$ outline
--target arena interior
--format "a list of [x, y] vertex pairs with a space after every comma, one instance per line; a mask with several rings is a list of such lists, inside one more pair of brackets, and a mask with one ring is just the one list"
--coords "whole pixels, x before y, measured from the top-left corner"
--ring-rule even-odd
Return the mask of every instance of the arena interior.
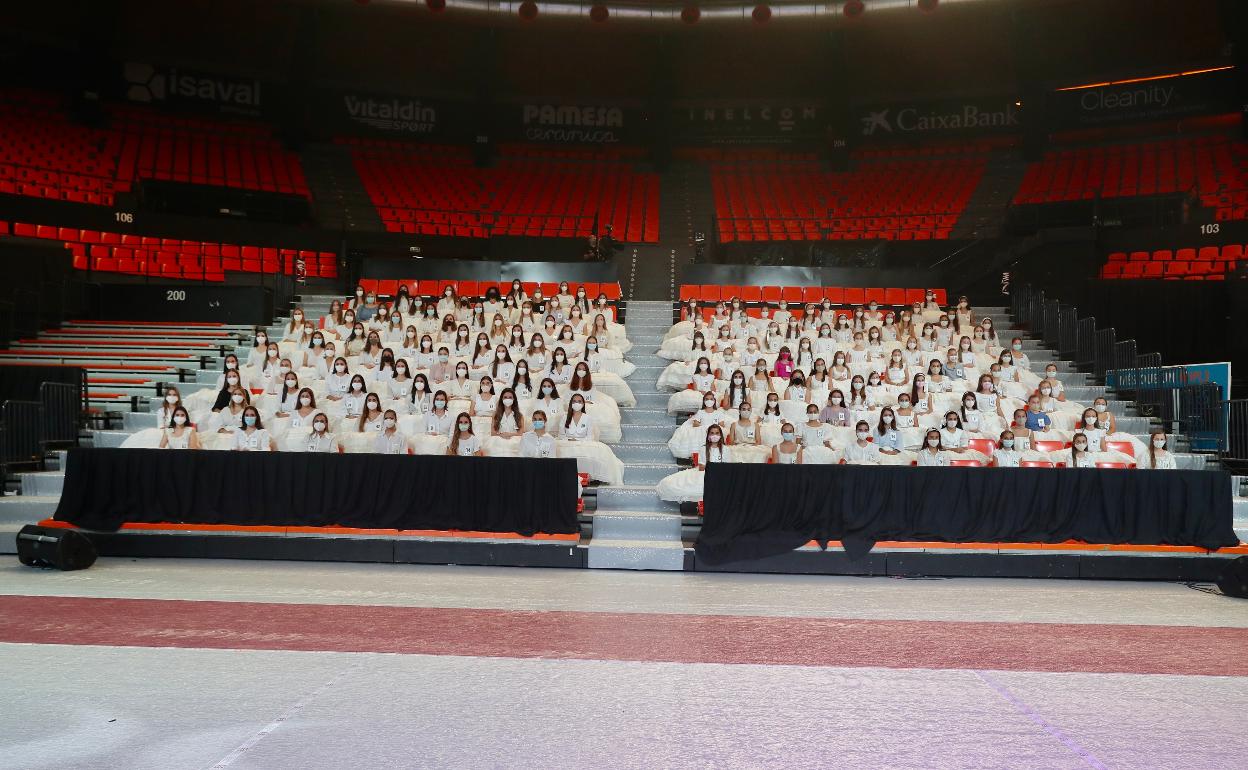
[[491, 0], [68, 0], [10, 4], [0, 41], [0, 560], [0, 768], [998, 768], [1242, 768], [1248, 755], [1248, 348], [1248, 4], [1237, 0], [838, 0], [834, 2]]

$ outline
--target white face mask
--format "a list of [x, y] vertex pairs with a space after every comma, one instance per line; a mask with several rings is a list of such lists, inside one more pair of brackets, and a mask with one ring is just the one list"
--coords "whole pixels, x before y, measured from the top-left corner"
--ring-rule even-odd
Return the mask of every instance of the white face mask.
[[392, 418], [387, 418], [383, 420], [383, 425], [386, 429], [390, 429], [394, 428], [396, 424], [396, 420]]
[[279, 366], [279, 371], [282, 375], [283, 374], [289, 373], [290, 369], [290, 367], [286, 366], [281, 366], [280, 368]]
[[1159, 439], [1152, 439], [1152, 445], [1157, 448], [1164, 448], [1166, 441], [1163, 437]]
[[170, 394], [165, 396], [165, 400], [167, 403], [172, 404], [176, 403], [179, 400], [177, 395]]
[[379, 409], [379, 403], [376, 401], [367, 401], [367, 408], [370, 410], [375, 410]]
[[1090, 425], [1095, 424], [1096, 420], [1096, 416], [1088, 416], [1084, 418], [1085, 424]]
[[495, 357], [496, 355], [496, 360], [500, 361], [504, 360], [505, 356], [505, 353], [500, 352], [496, 352]]
[[269, 350], [268, 353], [268, 357], [271, 359], [277, 358], [280, 352], [276, 350]]
[[1040, 392], [1042, 396], [1049, 396], [1051, 393], [1051, 388], [1042, 388], [1041, 387]]
[[1082, 451], [1086, 450], [1087, 444], [1083, 442], [1078, 442], [1073, 445], [1076, 450]]
[[949, 428], [956, 428], [957, 424], [957, 420], [946, 420], [946, 426]]
[[352, 383], [351, 388], [354, 391], [359, 392], [364, 389], [364, 384], [359, 382], [354, 382], [356, 383]]
[[573, 412], [581, 412], [584, 408], [584, 404], [579, 402], [575, 402], [570, 405]]
[[187, 420], [185, 416], [181, 415], [176, 415], [173, 419], [174, 424], [180, 426], [185, 424]]
[[707, 437], [708, 443], [714, 444], [718, 444], [720, 440], [720, 436], [716, 434], [709, 434]]
[[237, 377], [230, 377], [225, 380], [230, 385], [236, 385], [239, 381]]
[[1013, 439], [1002, 439], [1001, 444], [1002, 448], [1007, 449], [1012, 449], [1015, 443]]
[[859, 441], [865, 441], [869, 436], [869, 432], [865, 431], [857, 431], [856, 435]]
[[300, 398], [300, 404], [303, 406], [310, 406], [312, 402], [312, 398], [305, 396]]
[[324, 432], [327, 427], [327, 423], [319, 421], [314, 424], [314, 430], [319, 433], [320, 432]]
[[1094, 404], [1094, 410], [1099, 413], [1104, 413], [1107, 409], [1106, 405], [1102, 404]]
[[234, 404], [239, 404], [243, 403], [244, 398], [242, 394], [233, 394], [231, 399]]
[[335, 371], [340, 374], [345, 373], [347, 369], [346, 365], [342, 364], [335, 365]]
[[289, 379], [285, 381], [287, 388], [293, 388], [297, 387], [297, 380], [293, 379]]
[[883, 423], [890, 426], [893, 422], [893, 415], [883, 415], [882, 418]]
[[422, 381], [416, 381], [413, 386], [414, 390], [418, 392], [423, 392], [425, 389], [425, 383]]
[[514, 404], [514, 399], [509, 397], [507, 398], [503, 398], [502, 401], [503, 405], [509, 407]]
[[712, 409], [715, 404], [714, 400], [708, 399], [704, 399], [704, 407], [707, 409]]
[[939, 444], [939, 439], [935, 438], [929, 438], [926, 443], [930, 447], [936, 448]]

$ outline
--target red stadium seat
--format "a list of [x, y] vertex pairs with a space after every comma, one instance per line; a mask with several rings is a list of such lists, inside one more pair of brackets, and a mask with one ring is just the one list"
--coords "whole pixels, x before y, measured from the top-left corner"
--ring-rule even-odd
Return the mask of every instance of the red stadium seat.
[[818, 304], [822, 302], [824, 297], [824, 289], [821, 287], [805, 287], [803, 290], [803, 301], [806, 303], [813, 303]]
[[775, 304], [781, 299], [781, 291], [780, 287], [774, 286], [766, 286], [762, 288], [762, 300], [765, 302]]
[[968, 440], [968, 444], [969, 448], [991, 458], [996, 448], [996, 443], [993, 439], [987, 438], [973, 438]]
[[700, 294], [700, 286], [685, 284], [680, 287], [680, 301], [685, 302], [698, 299]]
[[721, 298], [720, 286], [716, 285], [702, 285], [699, 291], [699, 300], [705, 302], [718, 302]]
[[755, 286], [742, 286], [742, 300], [749, 303], [756, 303], [761, 302], [762, 296], [762, 291], [761, 287]]
[[900, 306], [906, 304], [906, 296], [905, 289], [899, 288], [889, 288], [885, 290], [884, 304], [895, 306]]
[[1096, 468], [1115, 469], [1128, 469], [1134, 467], [1129, 464], [1119, 462], [1103, 461], [1095, 462]]
[[1050, 452], [1060, 451], [1068, 446], [1066, 443], [1060, 440], [1037, 440], [1032, 443], [1036, 451], [1049, 453]]
[[885, 290], [881, 288], [866, 288], [864, 291], [866, 303], [875, 302], [879, 304], [884, 303], [885, 295]]
[[1106, 441], [1106, 450], [1113, 451], [1129, 456], [1134, 457], [1134, 446], [1132, 442], [1126, 441]]
[[1020, 467], [1031, 468], [1054, 468], [1054, 463], [1048, 461], [1026, 460], [1020, 461]]
[[970, 459], [954, 459], [950, 461], [950, 467], [984, 467], [984, 465], [981, 461]]
[[802, 304], [805, 294], [804, 287], [791, 286], [793, 287], [783, 287], [781, 294], [782, 299], [791, 304]]
[[863, 288], [845, 288], [844, 293], [844, 300], [843, 304], [850, 305], [860, 305], [865, 304], [866, 293]]

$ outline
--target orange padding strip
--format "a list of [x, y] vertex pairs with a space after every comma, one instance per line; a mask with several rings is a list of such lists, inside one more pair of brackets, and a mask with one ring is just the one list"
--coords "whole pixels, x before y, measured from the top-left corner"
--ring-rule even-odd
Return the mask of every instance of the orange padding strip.
[[[372, 529], [341, 527], [298, 527], [210, 524], [152, 523], [124, 523], [120, 529], [124, 530], [260, 533], [358, 535], [383, 535], [396, 536], [534, 540], [579, 542], [580, 534], [551, 534], [539, 533], [529, 537], [513, 533], [486, 532], [453, 530], [418, 530]], [[75, 529], [72, 523], [50, 519], [46, 519], [38, 525], [52, 528]]]
[[[1069, 541], [1062, 543], [1033, 543], [977, 542], [953, 543], [938, 541], [927, 542], [919, 541], [876, 541], [876, 548], [904, 548], [934, 550], [942, 549], [959, 550], [1020, 550], [1090, 552], [1185, 553], [1193, 553], [1248, 554], [1248, 544], [1241, 542], [1238, 546], [1222, 548], [1215, 551], [1193, 546], [1114, 544], [1100, 544]], [[842, 548], [841, 541], [829, 541], [828, 546], [832, 548]]]

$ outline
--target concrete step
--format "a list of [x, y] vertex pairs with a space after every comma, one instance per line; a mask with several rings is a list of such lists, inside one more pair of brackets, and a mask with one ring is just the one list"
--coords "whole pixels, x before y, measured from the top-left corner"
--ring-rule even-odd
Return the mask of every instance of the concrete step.
[[0, 497], [0, 554], [16, 554], [16, 533], [23, 527], [51, 517], [55, 512], [60, 497], [48, 496], [31, 496], [22, 495]]
[[626, 463], [624, 467], [623, 481], [625, 485], [641, 486], [650, 485], [656, 485], [664, 478], [680, 470], [680, 469], [670, 457], [670, 452], [668, 462], [650, 463]]
[[650, 485], [642, 486], [635, 486], [625, 485], [616, 487], [598, 487], [598, 502], [599, 509], [614, 510], [643, 511], [663, 511], [678, 512], [680, 504], [659, 500], [654, 487]]
[[675, 432], [676, 426], [674, 419], [669, 417], [667, 426], [657, 425], [628, 425], [622, 426], [622, 442], [637, 444], [644, 443], [648, 444], [657, 443], [666, 444]]
[[132, 431], [93, 431], [93, 446], [101, 448], [117, 448], [121, 446], [124, 441], [132, 435]]
[[621, 569], [671, 571], [680, 571], [684, 569], [685, 550], [681, 541], [673, 542], [646, 540], [608, 540], [599, 543], [591, 542], [587, 548], [587, 566], [592, 569]]
[[641, 409], [658, 410], [665, 410], [670, 396], [668, 393], [661, 393], [644, 391], [639, 393], [635, 392], [636, 404], [635, 408]]
[[599, 510], [594, 512], [592, 519], [592, 542], [596, 543], [605, 540], [655, 540], [671, 542], [681, 541], [681, 515], [667, 512], [616, 510]]
[[1241, 542], [1248, 542], [1248, 498], [1237, 498], [1233, 500], [1233, 526], [1235, 531]]
[[620, 409], [621, 417], [621, 425], [625, 427], [634, 425], [641, 426], [666, 426], [670, 432], [674, 432], [677, 426], [673, 418], [663, 409], [654, 410], [634, 408]]
[[612, 446], [615, 455], [626, 465], [630, 463], [652, 464], [671, 463], [673, 459], [669, 449], [665, 443], [620, 443]]
[[62, 471], [48, 472], [22, 473], [18, 474], [21, 485], [21, 496], [46, 497], [58, 498], [62, 493], [65, 475]]
[[157, 415], [153, 413], [126, 412], [123, 416], [123, 426], [126, 431], [132, 432], [136, 432], [140, 430], [159, 427], [157, 423]]

